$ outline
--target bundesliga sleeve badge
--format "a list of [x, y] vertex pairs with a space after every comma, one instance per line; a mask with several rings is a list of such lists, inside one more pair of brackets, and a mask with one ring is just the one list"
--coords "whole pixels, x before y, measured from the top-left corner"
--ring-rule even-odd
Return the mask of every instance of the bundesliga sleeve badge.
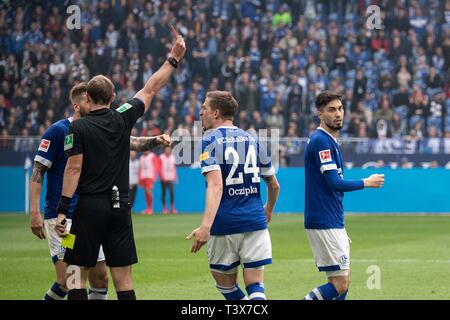
[[331, 157], [331, 153], [330, 149], [326, 149], [328, 150], [323, 150], [319, 152], [319, 156], [321, 163], [324, 163], [332, 161]]
[[48, 150], [50, 146], [51, 141], [46, 139], [42, 139], [39, 145], [39, 146], [38, 150], [44, 152], [48, 152]]
[[73, 134], [71, 134], [66, 136], [65, 135], [64, 147], [64, 151], [71, 149], [73, 146]]
[[200, 156], [200, 161], [204, 161], [208, 159], [210, 156], [209, 157], [209, 153], [210, 152], [207, 151], [203, 152]]

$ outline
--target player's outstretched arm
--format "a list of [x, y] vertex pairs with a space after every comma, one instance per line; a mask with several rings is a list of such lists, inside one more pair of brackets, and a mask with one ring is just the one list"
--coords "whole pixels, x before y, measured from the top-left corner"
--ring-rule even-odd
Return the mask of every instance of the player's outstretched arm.
[[171, 144], [171, 137], [167, 134], [163, 134], [158, 136], [152, 137], [137, 137], [131, 136], [130, 139], [130, 149], [136, 151], [140, 152], [149, 151], [156, 147], [169, 145]]
[[[83, 159], [83, 154], [76, 154], [68, 158], [64, 173], [61, 201], [58, 205], [57, 212], [58, 214], [55, 229], [58, 234], [63, 237], [67, 235], [65, 220], [69, 205], [72, 198], [77, 188], [79, 180], [81, 174]], [[64, 211], [59, 209], [64, 208]]]
[[383, 186], [384, 182], [384, 174], [372, 174], [372, 175], [365, 179], [363, 179], [364, 185], [364, 187], [376, 188], [380, 188]]
[[189, 240], [193, 237], [195, 238], [191, 250], [192, 253], [199, 251], [204, 244], [208, 241], [210, 234], [210, 230], [214, 221], [217, 211], [219, 207], [222, 196], [223, 190], [223, 185], [221, 171], [216, 170], [206, 173], [206, 179], [207, 183], [205, 211], [203, 217], [200, 227], [193, 230], [185, 239]]
[[267, 220], [268, 224], [271, 220], [273, 213], [274, 208], [280, 191], [280, 187], [277, 179], [275, 175], [271, 175], [273, 176], [264, 176], [263, 178], [267, 185], [267, 202], [265, 206], [264, 207]]
[[163, 65], [152, 75], [141, 90], [137, 92], [134, 98], [137, 98], [143, 101], [145, 106], [145, 112], [146, 112], [153, 98], [157, 93], [167, 82], [175, 68], [184, 55], [186, 50], [185, 42], [182, 36], [178, 34], [172, 26], [172, 30], [175, 37], [174, 43], [170, 54], [171, 58], [176, 60], [171, 62], [165, 61]]
[[37, 161], [35, 161], [31, 177], [29, 186], [30, 190], [30, 222], [32, 233], [41, 239], [45, 239], [44, 227], [44, 223], [40, 211], [40, 197], [42, 189], [42, 185], [45, 173], [48, 169], [48, 167], [41, 163]]

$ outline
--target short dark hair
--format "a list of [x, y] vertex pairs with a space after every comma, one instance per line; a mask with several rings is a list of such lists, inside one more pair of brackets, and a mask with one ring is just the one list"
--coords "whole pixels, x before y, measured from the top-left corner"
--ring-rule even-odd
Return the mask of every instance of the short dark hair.
[[209, 98], [210, 105], [212, 110], [218, 109], [220, 111], [220, 115], [225, 119], [233, 119], [234, 116], [238, 108], [238, 104], [236, 100], [229, 91], [212, 91], [207, 93], [206, 97]]
[[70, 99], [72, 104], [76, 103], [74, 102], [79, 102], [79, 98], [80, 98], [82, 94], [87, 92], [87, 85], [85, 82], [81, 82], [73, 87], [72, 88], [70, 92]]
[[336, 93], [328, 91], [324, 91], [319, 94], [316, 99], [316, 108], [319, 110], [321, 110], [330, 102], [337, 99], [337, 100], [341, 100], [342, 96], [341, 94]]
[[114, 86], [110, 79], [102, 75], [97, 75], [92, 78], [87, 84], [87, 93], [89, 97], [93, 102], [95, 104], [103, 104], [107, 105], [111, 102], [114, 92]]

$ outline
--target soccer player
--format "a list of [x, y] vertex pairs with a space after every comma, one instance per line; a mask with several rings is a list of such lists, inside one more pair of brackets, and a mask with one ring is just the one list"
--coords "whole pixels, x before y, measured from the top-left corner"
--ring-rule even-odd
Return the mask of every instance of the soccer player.
[[[280, 188], [269, 157], [261, 149], [260, 145], [254, 137], [233, 125], [233, 117], [239, 105], [229, 92], [214, 91], [208, 93], [202, 106], [200, 114], [204, 130], [214, 129], [202, 138], [201, 168], [207, 184], [205, 209], [201, 225], [188, 235], [187, 239], [195, 238], [190, 252], [197, 253], [206, 242], [207, 244], [209, 266], [217, 288], [227, 300], [265, 300], [264, 279], [264, 266], [272, 262], [270, 235], [266, 225], [271, 219]], [[268, 186], [268, 198], [265, 206], [263, 206], [260, 193], [260, 182], [262, 176]], [[248, 296], [238, 287], [237, 274], [239, 265], [243, 265], [243, 276]]]
[[[62, 190], [63, 176], [67, 160], [64, 154], [64, 140], [71, 122], [89, 113], [89, 106], [86, 95], [87, 88], [86, 83], [80, 83], [71, 89], [70, 98], [74, 111], [72, 118], [61, 120], [53, 124], [47, 129], [42, 138], [35, 158], [35, 162], [30, 183], [30, 209], [31, 228], [33, 233], [42, 240], [47, 237], [51, 256], [56, 272], [56, 281], [47, 292], [44, 297], [45, 300], [62, 300], [66, 295], [66, 264], [62, 260], [64, 256], [65, 250], [61, 245], [61, 239], [54, 229], [57, 214], [56, 209]], [[103, 250], [100, 248], [97, 265], [89, 272], [89, 280], [91, 287], [89, 291], [89, 299], [107, 299], [108, 275]], [[148, 150], [158, 145], [170, 144], [170, 138], [167, 134], [153, 138], [149, 137], [136, 138], [131, 136], [130, 143], [131, 148], [139, 151]], [[47, 171], [47, 188], [43, 221], [40, 211], [40, 198], [43, 179]], [[76, 194], [70, 204], [66, 229], [70, 230], [73, 212], [77, 201]]]
[[343, 196], [345, 192], [357, 190], [369, 187], [374, 188], [382, 187], [384, 180], [384, 174], [374, 174], [363, 180], [343, 180], [343, 160], [337, 141], [339, 130], [343, 128], [344, 110], [340, 95], [332, 92], [322, 92], [317, 96], [316, 103], [317, 113], [320, 120], [320, 126], [314, 131], [309, 140], [305, 152], [305, 228], [313, 253], [319, 271], [325, 271], [329, 282], [314, 289], [303, 299], [308, 300], [344, 300], [348, 291], [349, 281], [350, 259], [349, 251], [350, 247], [344, 224]]

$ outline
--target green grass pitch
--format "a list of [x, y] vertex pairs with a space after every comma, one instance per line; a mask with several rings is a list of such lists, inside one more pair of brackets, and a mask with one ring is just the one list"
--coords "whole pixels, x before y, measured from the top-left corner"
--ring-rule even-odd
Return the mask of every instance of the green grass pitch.
[[[347, 215], [346, 226], [351, 241], [351, 284], [347, 299], [450, 299], [450, 218], [447, 214], [442, 216], [384, 215]], [[223, 299], [215, 288], [213, 279], [209, 273], [205, 247], [197, 254], [190, 254], [191, 241], [185, 240], [185, 236], [200, 223], [201, 216], [189, 214], [172, 216], [157, 215], [151, 216], [134, 215], [133, 219], [139, 262], [133, 268], [133, 280], [138, 299], [201, 299]], [[29, 219], [26, 215], [0, 214], [0, 299], [41, 299], [54, 280], [54, 273], [47, 246], [46, 240], [40, 240], [32, 234], [29, 228]], [[273, 248], [273, 264], [266, 268], [265, 285], [268, 299], [299, 300], [313, 288], [326, 282], [325, 275], [316, 270], [303, 226], [303, 215], [275, 215], [269, 226]], [[367, 283], [372, 284], [372, 265], [380, 268], [380, 288], [369, 289]], [[110, 279], [109, 299], [117, 299]], [[240, 276], [240, 285], [244, 286]]]

